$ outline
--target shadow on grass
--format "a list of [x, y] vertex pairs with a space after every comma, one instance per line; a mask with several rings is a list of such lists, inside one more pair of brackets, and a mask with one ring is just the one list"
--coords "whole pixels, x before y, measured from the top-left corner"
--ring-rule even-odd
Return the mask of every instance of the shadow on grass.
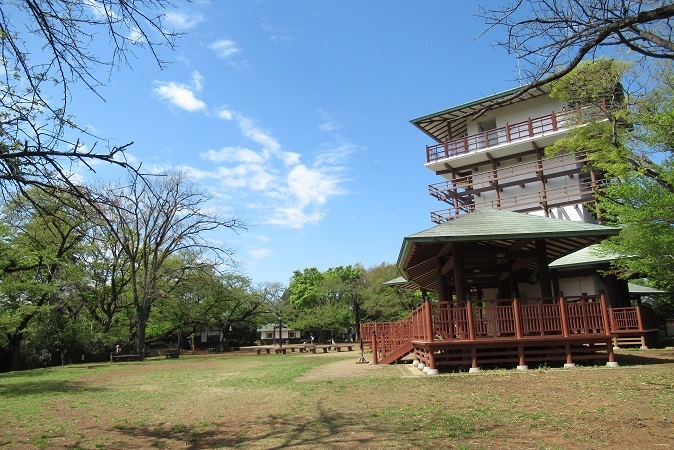
[[670, 364], [674, 363], [674, 353], [672, 357], [660, 356], [656, 356], [644, 354], [639, 354], [637, 350], [635, 352], [615, 354], [616, 360], [621, 366], [649, 365], [662, 364]]
[[65, 380], [43, 380], [39, 381], [29, 381], [15, 382], [7, 384], [0, 384], [0, 398], [4, 397], [6, 398], [28, 396], [46, 396], [57, 393], [61, 394], [66, 393], [97, 392], [105, 391], [107, 389], [100, 388]]
[[278, 449], [311, 446], [335, 446], [340, 447], [346, 444], [358, 448], [373, 444], [386, 436], [386, 430], [381, 430], [381, 423], [378, 427], [370, 426], [359, 419], [340, 412], [332, 411], [328, 412], [319, 404], [318, 412], [313, 419], [307, 420], [305, 416], [299, 417], [272, 415], [247, 423], [229, 422], [205, 426], [195, 425], [178, 425], [167, 428], [159, 426], [117, 426], [113, 428], [126, 436], [133, 438], [133, 442], [141, 446], [163, 447], [173, 442], [182, 442], [185, 449], [202, 449], [228, 447]]

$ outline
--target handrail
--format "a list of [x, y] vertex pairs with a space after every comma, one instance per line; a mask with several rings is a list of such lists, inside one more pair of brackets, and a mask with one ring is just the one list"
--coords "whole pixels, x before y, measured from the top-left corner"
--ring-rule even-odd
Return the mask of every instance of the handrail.
[[540, 208], [542, 203], [547, 203], [548, 207], [561, 206], [566, 202], [590, 201], [597, 193], [603, 191], [608, 182], [604, 180], [589, 181], [553, 188], [528, 192], [524, 191], [521, 195], [514, 195], [498, 199], [484, 200], [474, 204], [462, 205], [431, 212], [431, 221], [439, 224], [444, 223], [466, 213], [474, 212], [476, 208], [507, 209], [518, 212], [526, 212]]
[[461, 155], [473, 153], [489, 148], [509, 143], [542, 136], [573, 127], [572, 115], [578, 110], [563, 110], [549, 114], [513, 124], [508, 124], [504, 127], [488, 130], [481, 133], [447, 141], [434, 145], [426, 146], [426, 157], [427, 163], [435, 162], [444, 159]]
[[361, 335], [371, 343], [375, 339], [379, 359], [383, 358], [412, 341], [432, 342], [443, 341], [478, 341], [482, 339], [496, 339], [503, 338], [520, 339], [537, 337], [543, 340], [547, 338], [574, 335], [610, 335], [614, 318], [609, 318], [605, 299], [603, 295], [551, 298], [542, 298], [525, 300], [511, 299], [491, 299], [472, 302], [426, 302], [401, 321], [361, 325]]

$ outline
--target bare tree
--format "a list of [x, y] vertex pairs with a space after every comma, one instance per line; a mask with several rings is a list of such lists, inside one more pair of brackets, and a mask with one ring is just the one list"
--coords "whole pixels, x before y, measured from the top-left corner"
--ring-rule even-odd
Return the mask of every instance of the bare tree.
[[231, 251], [222, 245], [208, 239], [207, 234], [222, 229], [237, 231], [245, 228], [244, 222], [235, 217], [224, 220], [217, 214], [206, 209], [209, 198], [186, 181], [183, 175], [175, 174], [144, 178], [132, 173], [128, 184], [108, 186], [100, 190], [97, 196], [102, 221], [107, 227], [111, 237], [119, 243], [128, 264], [129, 284], [137, 320], [136, 351], [143, 356], [145, 348], [145, 330], [152, 307], [158, 300], [168, 297], [187, 275], [201, 269], [208, 271], [231, 264]]
[[[104, 84], [105, 71], [99, 70], [106, 67], [109, 76], [111, 70], [125, 64], [136, 47], [150, 50], [160, 67], [164, 64], [159, 52], [162, 47], [173, 49], [177, 34], [163, 27], [161, 12], [172, 4], [164, 0], [8, 0], [0, 2], [0, 91], [0, 195], [30, 186], [47, 190], [59, 182], [80, 195], [84, 192], [70, 180], [73, 165], [83, 165], [92, 170], [91, 162], [102, 161], [131, 169], [124, 157], [124, 151], [130, 144], [115, 146], [95, 144], [98, 138], [76, 124], [68, 112], [73, 83], [83, 84], [95, 95], [99, 95], [97, 89]], [[93, 142], [86, 145], [81, 138], [91, 138]]]
[[517, 57], [520, 66], [523, 88], [510, 97], [502, 99], [502, 105], [523, 95], [531, 90], [563, 77], [577, 66], [582, 60], [625, 50], [638, 57], [674, 60], [674, 4], [671, 0], [518, 0], [505, 7], [490, 10], [482, 9], [481, 16], [490, 29], [505, 30], [505, 37], [496, 43]]

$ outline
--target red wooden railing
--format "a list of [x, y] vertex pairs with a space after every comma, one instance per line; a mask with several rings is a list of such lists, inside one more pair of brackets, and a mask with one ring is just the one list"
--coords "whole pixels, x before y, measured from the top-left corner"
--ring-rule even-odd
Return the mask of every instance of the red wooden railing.
[[[460, 155], [467, 154], [496, 146], [531, 138], [543, 136], [547, 134], [572, 127], [574, 123], [571, 115], [577, 113], [577, 110], [564, 110], [513, 124], [508, 124], [504, 127], [488, 130], [478, 134], [451, 140], [426, 147], [426, 158], [428, 163]], [[602, 109], [606, 108], [604, 103], [597, 105]], [[589, 111], [590, 106], [582, 108]]]
[[657, 329], [664, 324], [663, 317], [659, 315], [649, 307], [644, 305], [630, 307], [610, 308], [610, 314], [611, 330], [615, 333], [633, 331], [640, 331]]
[[361, 333], [364, 343], [370, 344], [377, 352], [377, 359], [383, 359], [411, 341], [474, 341], [482, 339], [494, 339], [538, 337], [542, 340], [555, 336], [588, 335], [611, 334], [611, 323], [618, 316], [614, 314], [610, 320], [604, 296], [595, 296], [548, 298], [534, 299], [523, 302], [517, 299], [482, 300], [474, 304], [469, 301], [460, 303], [454, 302], [426, 302], [399, 322], [361, 324]]
[[481, 133], [452, 140], [426, 147], [427, 163], [443, 159], [473, 152], [496, 146], [529, 138], [536, 137], [567, 128], [569, 121], [569, 112], [561, 111], [514, 124], [509, 124], [504, 127], [485, 131]]

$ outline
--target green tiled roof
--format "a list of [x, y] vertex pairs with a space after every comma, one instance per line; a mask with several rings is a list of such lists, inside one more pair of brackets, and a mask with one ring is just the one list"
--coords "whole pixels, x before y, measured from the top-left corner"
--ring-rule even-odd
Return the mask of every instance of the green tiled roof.
[[668, 292], [650, 287], [641, 285], [634, 283], [628, 283], [628, 288], [630, 293], [643, 295], [656, 294], [664, 294]]
[[[621, 232], [619, 227], [611, 227], [500, 210], [485, 208], [404, 238], [398, 260], [398, 267], [409, 281], [425, 289], [436, 291], [438, 280], [437, 272], [439, 262], [452, 253], [452, 243], [464, 243], [467, 256], [483, 254], [487, 250], [492, 256], [482, 266], [486, 274], [491, 269], [505, 270], [504, 261], [515, 259], [521, 261], [516, 265], [521, 269], [535, 270], [540, 259], [535, 252], [537, 240], [545, 240], [546, 264]], [[503, 257], [496, 257], [503, 252]]]
[[620, 233], [620, 228], [559, 219], [555, 219], [521, 213], [485, 208], [472, 213], [463, 215], [450, 221], [404, 238], [408, 240], [418, 242], [431, 242], [435, 241], [450, 242], [475, 242], [483, 240], [495, 240], [583, 236], [599, 236], [606, 237]]
[[557, 259], [548, 266], [555, 269], [569, 267], [574, 267], [607, 263], [618, 259], [621, 255], [603, 250], [597, 245], [593, 245]]

